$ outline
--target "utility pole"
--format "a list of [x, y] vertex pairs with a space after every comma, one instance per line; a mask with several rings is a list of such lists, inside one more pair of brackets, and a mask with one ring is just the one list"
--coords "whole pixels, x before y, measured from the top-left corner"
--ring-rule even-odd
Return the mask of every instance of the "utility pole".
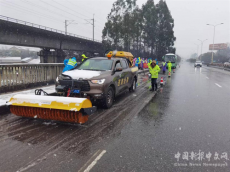
[[[93, 19], [85, 19], [88, 23], [85, 24], [91, 24], [93, 27], [93, 42], [94, 40], [94, 30], [95, 24], [94, 13], [93, 15]], [[88, 21], [88, 20], [92, 20], [92, 23]]]
[[212, 56], [211, 63], [213, 63], [213, 57], [214, 51], [213, 53], [214, 48], [214, 44], [215, 32], [215, 28], [216, 26], [224, 24], [225, 23], [222, 23], [214, 25], [210, 24], [207, 24], [207, 25], [215, 27], [214, 28], [213, 40], [212, 51]]
[[[73, 20], [65, 20], [65, 33], [67, 36], [67, 26], [71, 24], [78, 24], [73, 22], [75, 21]], [[69, 23], [68, 24], [68, 22], [69, 22]]]
[[203, 42], [207, 40], [208, 39], [203, 40], [203, 41], [199, 39], [198, 39], [201, 43], [201, 56], [200, 61], [202, 62], [202, 58], [201, 60], [202, 57], [202, 54]]
[[67, 20], [65, 20], [65, 33], [67, 36]]
[[93, 15], [93, 20], [92, 18], [93, 24], [93, 42], [94, 40], [94, 26], [95, 28], [94, 23], [94, 13]]

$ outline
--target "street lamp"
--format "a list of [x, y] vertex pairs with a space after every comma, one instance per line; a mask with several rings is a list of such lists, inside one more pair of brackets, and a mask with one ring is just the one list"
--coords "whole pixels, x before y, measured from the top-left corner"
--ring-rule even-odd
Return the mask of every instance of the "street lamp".
[[[205, 41], [209, 39], [207, 39], [203, 40], [203, 41], [199, 39], [198, 39], [201, 43], [201, 59], [202, 57], [202, 50], [204, 40]], [[200, 58], [201, 62], [203, 61], [201, 60]]]
[[213, 63], [213, 56], [214, 44], [215, 32], [215, 28], [216, 26], [224, 24], [225, 23], [221, 23], [219, 24], [214, 25], [210, 24], [207, 24], [207, 25], [215, 27], [214, 28], [213, 40], [212, 51], [212, 56], [211, 63]]
[[198, 60], [198, 55], [199, 45], [195, 43], [193, 44], [197, 45], [197, 58]]

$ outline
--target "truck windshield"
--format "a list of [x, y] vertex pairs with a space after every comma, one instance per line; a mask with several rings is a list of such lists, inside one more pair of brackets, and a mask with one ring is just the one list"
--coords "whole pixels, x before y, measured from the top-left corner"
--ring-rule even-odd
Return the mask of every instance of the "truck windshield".
[[110, 70], [112, 69], [113, 60], [101, 59], [89, 59], [85, 61], [84, 60], [83, 64], [82, 64], [77, 68], [80, 70], [97, 70], [101, 71]]

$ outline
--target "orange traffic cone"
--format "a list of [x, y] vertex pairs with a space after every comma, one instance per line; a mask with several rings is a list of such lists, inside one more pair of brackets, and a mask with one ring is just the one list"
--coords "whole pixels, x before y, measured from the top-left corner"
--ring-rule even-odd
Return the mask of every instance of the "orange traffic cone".
[[175, 69], [173, 69], [173, 73], [175, 73]]
[[160, 84], [163, 85], [164, 84], [163, 77], [161, 77], [161, 79]]
[[168, 72], [168, 77], [171, 77], [171, 71]]

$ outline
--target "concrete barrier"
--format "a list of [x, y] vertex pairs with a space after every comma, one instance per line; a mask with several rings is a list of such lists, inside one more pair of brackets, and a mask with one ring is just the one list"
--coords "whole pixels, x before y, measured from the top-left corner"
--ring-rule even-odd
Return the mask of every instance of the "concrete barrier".
[[47, 64], [17, 64], [7, 65], [1, 64], [0, 67], [0, 93], [6, 93], [6, 92], [19, 90], [26, 89], [34, 87], [43, 86], [49, 84], [54, 84], [55, 81], [57, 76], [61, 73], [64, 67], [63, 63], [59, 64], [55, 63], [49, 64], [45, 63]]

